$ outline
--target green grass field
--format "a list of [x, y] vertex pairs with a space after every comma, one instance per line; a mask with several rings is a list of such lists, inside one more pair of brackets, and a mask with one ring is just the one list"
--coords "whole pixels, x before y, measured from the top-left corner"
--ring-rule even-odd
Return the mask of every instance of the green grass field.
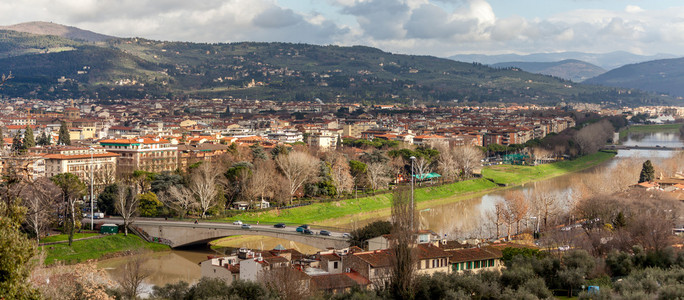
[[626, 138], [629, 133], [638, 133], [661, 132], [674, 132], [678, 131], [680, 127], [684, 126], [683, 124], [654, 124], [652, 125], [635, 125], [628, 128], [620, 131], [619, 134], [620, 139]]
[[574, 160], [562, 161], [554, 163], [535, 166], [503, 165], [492, 166], [483, 169], [482, 174], [483, 177], [491, 180], [496, 183], [506, 185], [517, 185], [533, 181], [550, 178], [592, 167], [604, 162], [615, 156], [615, 153], [607, 152], [598, 152], [593, 154], [581, 157]]
[[[57, 234], [59, 235], [54, 235], [45, 237], [40, 239], [40, 243], [47, 243], [63, 241], [67, 241], [68, 239], [68, 235], [66, 234]], [[91, 237], [101, 235], [98, 233], [74, 233], [74, 235], [73, 239], [75, 240], [77, 239]]]
[[[483, 178], [464, 181], [438, 186], [424, 185], [415, 189], [415, 198], [418, 208], [422, 208], [459, 201], [478, 196], [490, 191], [503, 188], [496, 184], [501, 184], [510, 186], [538, 180], [550, 178], [595, 166], [612, 158], [616, 153], [599, 152], [579, 159], [538, 166], [496, 166], [488, 167], [483, 170]], [[390, 212], [392, 193], [383, 194], [355, 199], [317, 203], [311, 205], [281, 210], [273, 210], [258, 212], [246, 212], [220, 221], [228, 221], [240, 220], [247, 223], [275, 223], [282, 222], [288, 224], [315, 224], [331, 226], [338, 226], [349, 222], [349, 216], [353, 216], [358, 220], [388, 216]]]
[[[101, 258], [105, 255], [125, 251], [135, 251], [143, 249], [154, 251], [158, 251], [169, 250], [169, 247], [165, 245], [146, 242], [137, 236], [130, 234], [127, 237], [122, 234], [118, 234], [96, 239], [74, 241], [71, 247], [66, 244], [47, 245], [39, 247], [39, 251], [46, 251], [45, 265], [51, 265], [60, 262], [67, 264], [71, 264], [83, 262], [87, 260]], [[67, 240], [67, 235], [57, 235], [50, 237], [53, 241]]]

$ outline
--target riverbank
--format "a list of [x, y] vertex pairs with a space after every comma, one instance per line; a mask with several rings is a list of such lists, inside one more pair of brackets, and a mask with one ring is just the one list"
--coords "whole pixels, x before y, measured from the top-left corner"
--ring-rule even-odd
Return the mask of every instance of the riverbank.
[[[598, 165], [613, 158], [616, 153], [608, 152], [599, 152], [594, 154], [586, 156], [570, 161], [564, 161], [551, 164], [535, 166], [490, 166], [483, 169], [483, 178], [475, 179], [437, 186], [427, 186], [415, 188], [415, 200], [419, 209], [437, 205], [455, 202], [483, 195], [492, 191], [539, 180], [547, 179], [582, 170]], [[317, 203], [311, 205], [283, 210], [273, 210], [258, 212], [246, 212], [229, 218], [229, 220], [240, 220], [246, 223], [275, 223], [280, 222], [292, 224], [312, 224], [335, 227], [346, 227], [349, 223], [390, 216], [392, 193], [378, 195], [355, 199]]]
[[684, 124], [653, 124], [649, 125], [633, 125], [625, 128], [619, 132], [619, 136], [620, 140], [626, 138], [629, 133], [641, 133], [664, 132], [677, 132]]
[[[170, 248], [166, 245], [154, 243], [148, 243], [136, 235], [130, 234], [127, 237], [122, 234], [117, 234], [95, 239], [87, 239], [74, 241], [70, 247], [68, 244], [60, 244], [40, 246], [38, 251], [44, 251], [45, 257], [44, 264], [48, 266], [56, 263], [73, 264], [80, 263], [92, 259], [99, 259], [112, 257], [128, 251], [138, 251], [142, 250], [159, 251], [169, 250]], [[64, 240], [68, 237], [65, 235], [58, 235], [44, 238], [42, 242], [51, 242]]]

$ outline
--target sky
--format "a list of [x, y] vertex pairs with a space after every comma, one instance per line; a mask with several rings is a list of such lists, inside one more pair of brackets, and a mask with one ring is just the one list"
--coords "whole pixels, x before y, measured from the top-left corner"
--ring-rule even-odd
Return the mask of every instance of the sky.
[[573, 51], [596, 53], [623, 51], [644, 55], [663, 53], [684, 55], [684, 1], [676, 0], [401, 0], [104, 0], [1, 0], [0, 5], [0, 26], [32, 21], [48, 21], [120, 37], [140, 37], [158, 40], [204, 42], [273, 41], [347, 46], [360, 45], [376, 47], [389, 52], [446, 57], [457, 54], [522, 54]]

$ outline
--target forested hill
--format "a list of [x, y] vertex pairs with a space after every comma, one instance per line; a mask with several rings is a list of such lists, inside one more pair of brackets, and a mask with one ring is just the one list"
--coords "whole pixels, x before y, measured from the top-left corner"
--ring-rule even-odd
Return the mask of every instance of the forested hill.
[[627, 65], [610, 71], [594, 78], [587, 80], [588, 83], [619, 87], [631, 87], [659, 93], [667, 93], [674, 96], [680, 97], [684, 97], [684, 58], [677, 58], [675, 59], [668, 59], [651, 61], [637, 64]]
[[514, 68], [496, 69], [477, 64], [459, 62], [435, 57], [391, 54], [377, 49], [362, 46], [346, 47], [280, 43], [250, 43], [208, 44], [113, 38], [96, 44], [54, 36], [36, 35], [11, 31], [0, 31], [0, 73], [12, 72], [15, 77], [0, 91], [5, 96], [49, 99], [71, 97], [118, 98], [201, 97], [245, 97], [288, 101], [320, 99], [327, 102], [331, 101], [408, 102], [415, 100], [433, 103], [438, 101], [479, 102], [497, 103], [504, 102], [555, 104], [561, 102], [609, 102], [636, 105], [668, 102], [669, 98], [637, 92], [626, 93], [621, 89], [582, 85], [552, 77], [528, 73]]

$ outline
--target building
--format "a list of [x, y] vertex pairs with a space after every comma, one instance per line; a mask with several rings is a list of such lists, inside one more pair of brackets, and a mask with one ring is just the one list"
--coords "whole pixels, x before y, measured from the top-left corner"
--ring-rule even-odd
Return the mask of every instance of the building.
[[308, 142], [311, 147], [315, 147], [324, 150], [331, 149], [335, 149], [337, 146], [337, 137], [332, 135], [314, 134], [313, 134], [308, 137]]
[[484, 271], [500, 271], [503, 267], [503, 262], [501, 261], [502, 255], [501, 251], [492, 247], [479, 247], [475, 248], [470, 248], [447, 250], [446, 253], [449, 253], [449, 262], [452, 272], [462, 273], [468, 271], [476, 273]]
[[50, 177], [63, 173], [71, 173], [77, 175], [81, 181], [91, 183], [91, 169], [93, 177], [93, 184], [98, 185], [102, 185], [113, 182], [116, 171], [118, 154], [106, 151], [103, 147], [95, 147], [91, 148], [87, 147], [63, 146], [46, 146], [30, 148], [29, 152], [41, 155], [45, 161], [45, 176]]
[[173, 145], [168, 140], [157, 137], [144, 137], [133, 139], [109, 139], [100, 141], [100, 145], [104, 147], [106, 150], [120, 155], [117, 159], [117, 177], [127, 176], [137, 170], [159, 173], [165, 171], [175, 171], [178, 167], [177, 146]]

